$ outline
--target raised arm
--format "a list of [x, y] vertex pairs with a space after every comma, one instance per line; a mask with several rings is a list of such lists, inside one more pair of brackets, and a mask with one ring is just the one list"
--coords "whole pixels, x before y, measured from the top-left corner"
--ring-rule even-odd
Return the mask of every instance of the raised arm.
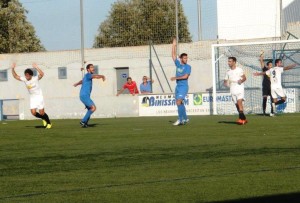
[[295, 67], [296, 67], [297, 64], [294, 64], [287, 66], [282, 69], [286, 70], [289, 70]]
[[177, 45], [176, 38], [173, 38], [172, 47], [172, 58], [174, 62], [177, 58], [176, 54], [177, 50], [176, 51]]
[[32, 67], [37, 70], [38, 74], [38, 78], [39, 80], [44, 76], [44, 72], [40, 69], [36, 63], [33, 63]]
[[16, 64], [17, 63], [13, 63], [11, 66], [12, 72], [13, 77], [17, 80], [21, 81], [20, 76], [15, 72]]
[[264, 51], [262, 51], [260, 55], [260, 59], [258, 60], [260, 60], [261, 68], [264, 68], [265, 67], [264, 58]]

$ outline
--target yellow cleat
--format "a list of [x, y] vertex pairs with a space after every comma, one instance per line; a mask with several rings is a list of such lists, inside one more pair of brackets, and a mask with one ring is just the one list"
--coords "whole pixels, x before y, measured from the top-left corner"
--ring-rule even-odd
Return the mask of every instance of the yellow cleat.
[[44, 120], [42, 120], [44, 128], [45, 127], [47, 126], [47, 122]]
[[48, 129], [52, 128], [52, 124], [47, 124], [46, 127], [46, 129]]

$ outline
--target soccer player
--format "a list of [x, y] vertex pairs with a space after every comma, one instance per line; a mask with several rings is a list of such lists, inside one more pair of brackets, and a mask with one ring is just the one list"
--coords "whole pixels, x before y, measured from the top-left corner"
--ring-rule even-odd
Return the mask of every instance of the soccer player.
[[172, 48], [172, 58], [175, 63], [176, 67], [176, 75], [175, 77], [171, 77], [171, 81], [175, 81], [176, 79], [176, 84], [175, 95], [176, 103], [178, 111], [178, 120], [172, 124], [176, 126], [180, 125], [184, 125], [188, 123], [189, 119], [187, 118], [186, 109], [184, 105], [184, 100], [188, 92], [189, 87], [188, 84], [188, 79], [191, 73], [191, 66], [187, 64], [188, 56], [186, 53], [182, 53], [179, 57], [179, 61], [177, 58], [176, 53], [177, 43], [175, 38], [173, 39]]
[[103, 79], [101, 80], [105, 81], [105, 76], [103, 75], [95, 75], [94, 72], [94, 68], [93, 64], [88, 64], [86, 67], [87, 72], [82, 80], [74, 84], [74, 87], [77, 87], [79, 85], [83, 85], [81, 86], [80, 95], [80, 99], [87, 109], [87, 112], [80, 122], [80, 125], [84, 128], [88, 127], [88, 123], [93, 112], [95, 112], [96, 108], [95, 104], [94, 103], [91, 99], [90, 97], [92, 89], [92, 80], [95, 79]]
[[237, 122], [237, 124], [243, 125], [247, 123], [246, 117], [243, 110], [244, 92], [244, 82], [246, 81], [246, 77], [242, 69], [236, 66], [236, 61], [238, 60], [234, 57], [229, 57], [228, 60], [228, 65], [231, 69], [227, 70], [226, 75], [224, 81], [224, 86], [230, 87], [230, 91], [232, 98], [233, 101], [236, 106], [237, 110], [239, 114], [239, 118]]
[[142, 78], [143, 82], [140, 84], [140, 88], [141, 94], [145, 94], [152, 93], [151, 84], [155, 81], [153, 80], [152, 80], [146, 76], [143, 76], [143, 80]]
[[[267, 75], [270, 77], [271, 85], [271, 94], [273, 99], [272, 104], [274, 110], [274, 114], [276, 110], [276, 105], [278, 105], [284, 103], [286, 100], [286, 95], [283, 90], [281, 83], [281, 76], [283, 72], [284, 71], [289, 70], [295, 67], [297, 65], [295, 64], [291, 65], [284, 67], [283, 68], [282, 60], [280, 59], [276, 59], [275, 62], [275, 67], [273, 67], [267, 71], [265, 72], [258, 73], [254, 73], [255, 76], [263, 75]], [[279, 97], [282, 99], [278, 100], [278, 98]]]
[[[24, 82], [28, 90], [30, 97], [30, 106], [31, 114], [36, 117], [42, 119], [44, 127], [49, 130], [52, 126], [52, 125], [48, 116], [44, 109], [44, 100], [43, 96], [42, 91], [39, 84], [39, 80], [43, 78], [44, 74], [42, 70], [40, 69], [36, 63], [33, 63], [32, 67], [38, 72], [38, 76], [33, 76], [33, 71], [30, 69], [26, 69], [24, 73], [24, 77], [20, 77], [15, 71], [16, 65], [14, 62], [11, 67], [12, 69], [12, 74], [14, 78], [20, 81]], [[40, 112], [37, 112], [37, 108], [38, 110]]]
[[139, 92], [137, 88], [136, 82], [131, 80], [133, 79], [130, 77], [128, 77], [127, 80], [128, 81], [124, 84], [122, 89], [118, 92], [116, 96], [118, 96], [126, 89], [128, 89], [130, 93], [133, 97], [135, 94], [139, 94]]
[[[271, 95], [271, 83], [270, 78], [269, 76], [265, 74], [263, 77], [262, 87], [263, 101], [263, 115], [266, 115], [266, 109], [268, 96], [270, 96], [271, 102], [271, 111], [270, 116], [274, 116], [274, 112], [272, 102], [273, 99]], [[264, 59], [264, 52], [262, 52], [260, 56], [260, 61], [261, 67], [263, 72], [265, 72], [272, 68], [272, 61], [268, 61], [265, 66]]]

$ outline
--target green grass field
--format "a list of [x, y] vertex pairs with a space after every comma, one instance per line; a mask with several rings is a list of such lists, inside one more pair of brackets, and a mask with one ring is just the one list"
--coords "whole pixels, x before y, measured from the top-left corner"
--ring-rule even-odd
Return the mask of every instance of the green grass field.
[[79, 127], [79, 120], [53, 120], [53, 128], [48, 130], [39, 127], [42, 121], [5, 121], [0, 124], [0, 179], [1, 183], [0, 202], [300, 202], [300, 114], [285, 114], [273, 118], [254, 115], [248, 115], [249, 124], [242, 126], [233, 124], [237, 116], [198, 116], [190, 117], [190, 123], [185, 126], [172, 126], [170, 121], [174, 121], [176, 117], [97, 119], [92, 119], [90, 123], [95, 126], [85, 129]]

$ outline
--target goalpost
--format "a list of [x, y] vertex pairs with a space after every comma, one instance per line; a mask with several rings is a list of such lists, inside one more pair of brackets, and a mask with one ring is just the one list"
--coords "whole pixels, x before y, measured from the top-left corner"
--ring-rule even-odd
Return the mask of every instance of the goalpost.
[[[226, 114], [226, 109], [228, 106], [224, 105], [220, 102], [217, 99], [218, 94], [229, 92], [228, 88], [223, 86], [224, 77], [226, 72], [229, 68], [227, 62], [228, 57], [233, 56], [237, 58], [237, 65], [243, 69], [247, 79], [245, 83], [245, 96], [246, 102], [245, 109], [246, 113], [262, 113], [262, 77], [253, 76], [254, 72], [262, 71], [259, 59], [261, 52], [264, 51], [264, 62], [271, 61], [274, 63], [275, 59], [282, 59], [283, 65], [285, 66], [296, 63], [297, 65], [294, 69], [284, 72], [282, 76], [282, 84], [284, 89], [289, 90], [293, 87], [295, 91], [300, 88], [300, 39], [294, 40], [283, 40], [277, 41], [255, 42], [236, 43], [226, 44], [213, 44], [211, 48], [212, 58], [212, 73], [213, 77], [212, 81], [213, 93], [212, 97], [213, 103], [213, 115], [222, 114]], [[268, 103], [267, 109], [270, 109]]]

